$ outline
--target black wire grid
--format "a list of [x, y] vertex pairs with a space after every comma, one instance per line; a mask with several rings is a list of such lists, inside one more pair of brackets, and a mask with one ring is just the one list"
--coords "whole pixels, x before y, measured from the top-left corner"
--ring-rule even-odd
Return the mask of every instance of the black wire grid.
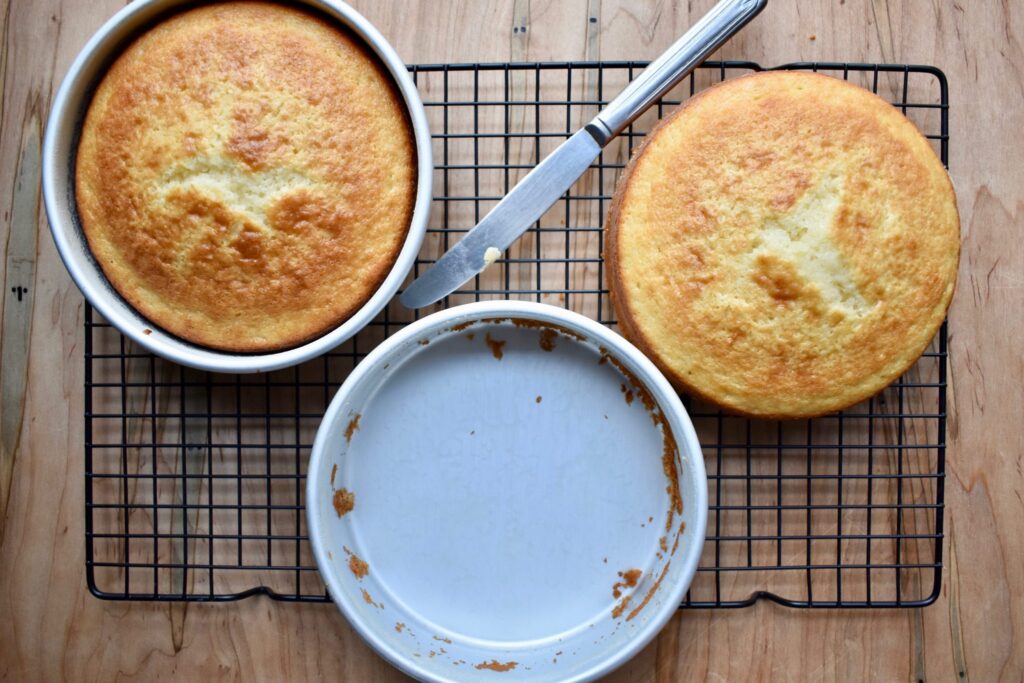
[[[313, 437], [328, 402], [349, 371], [383, 338], [431, 309], [413, 313], [394, 302], [368, 328], [335, 351], [296, 368], [260, 375], [232, 376], [198, 372], [167, 363], [138, 348], [86, 307], [85, 323], [85, 451], [87, 578], [94, 596], [111, 599], [219, 601], [264, 594], [280, 600], [327, 601], [307, 540], [303, 504], [306, 465]], [[799, 422], [767, 422], [729, 416], [706, 404], [685, 399], [704, 450], [709, 477], [710, 511], [704, 555], [684, 607], [740, 607], [762, 598], [798, 607], [916, 607], [934, 602], [940, 590], [946, 411], [946, 326], [906, 376], [875, 398], [834, 416]], [[435, 195], [429, 232], [414, 273], [418, 274], [480, 219], [523, 174], [587, 120], [645, 66], [638, 62], [430, 65], [411, 67], [434, 131]], [[442, 304], [508, 297], [546, 302], [571, 308], [614, 326], [603, 275], [602, 224], [617, 175], [646, 130], [671, 106], [717, 81], [762, 69], [751, 62], [707, 62], [605, 150], [589, 172], [493, 267]], [[792, 64], [780, 68], [819, 71], [857, 82], [894, 103], [921, 128], [946, 163], [948, 140], [948, 90], [943, 73], [929, 66]]]

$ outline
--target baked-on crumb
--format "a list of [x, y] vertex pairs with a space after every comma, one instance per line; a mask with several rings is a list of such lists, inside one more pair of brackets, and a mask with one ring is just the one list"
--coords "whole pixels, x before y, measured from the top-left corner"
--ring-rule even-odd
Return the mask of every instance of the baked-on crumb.
[[542, 350], [549, 352], [553, 351], [555, 347], [555, 341], [558, 335], [555, 329], [547, 328], [540, 331], [539, 344]]
[[489, 332], [485, 336], [485, 342], [490, 348], [493, 355], [496, 360], [501, 360], [503, 357], [503, 348], [507, 342], [505, 341], [499, 340], [492, 338]]
[[353, 436], [358, 429], [360, 424], [361, 414], [356, 414], [350, 421], [347, 426], [344, 434], [347, 443], [350, 443]]
[[672, 560], [668, 560], [663, 567], [661, 573], [656, 581], [651, 586], [641, 603], [632, 610], [626, 618], [626, 622], [632, 620], [648, 603], [660, 586], [668, 570]]
[[616, 619], [619, 618], [624, 611], [628, 606], [631, 600], [631, 596], [627, 595], [614, 607], [611, 613], [612, 618]]
[[[666, 518], [665, 528], [668, 532], [672, 527], [675, 515], [682, 514], [683, 508], [678, 478], [677, 459], [677, 445], [670, 425], [664, 414], [644, 384], [618, 359], [610, 354], [608, 349], [602, 346], [598, 348], [600, 353], [599, 364], [610, 364], [618, 370], [628, 382], [650, 416], [655, 427], [661, 428], [663, 440], [662, 464], [667, 481], [666, 490], [670, 498], [670, 505]], [[628, 391], [626, 384], [621, 384], [623, 391]]]
[[642, 575], [642, 570], [635, 567], [624, 572], [618, 572], [618, 575], [622, 580], [613, 584], [613, 597], [618, 598], [621, 596], [622, 589], [635, 587]]
[[366, 589], [362, 589], [362, 595], [365, 602], [379, 609], [384, 609], [384, 603], [379, 603], [374, 601], [371, 596]]
[[486, 669], [498, 672], [506, 672], [515, 669], [519, 663], [515, 661], [500, 663], [494, 659], [489, 662], [482, 662], [474, 666], [479, 670]]
[[355, 501], [354, 493], [342, 488], [334, 492], [333, 499], [333, 506], [339, 518], [350, 512], [354, 509]]
[[508, 318], [516, 327], [531, 329], [538, 329], [544, 331], [553, 331], [557, 334], [581, 342], [586, 341], [585, 337], [570, 329], [554, 323], [525, 318]]
[[368, 575], [369, 571], [367, 563], [356, 555], [348, 551], [350, 556], [348, 563], [350, 570], [357, 579], [361, 579]]

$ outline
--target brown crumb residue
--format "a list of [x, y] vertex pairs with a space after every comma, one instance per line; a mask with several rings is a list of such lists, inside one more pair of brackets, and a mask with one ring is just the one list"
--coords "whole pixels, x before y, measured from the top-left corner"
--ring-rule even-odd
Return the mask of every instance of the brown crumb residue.
[[489, 662], [482, 662], [475, 665], [476, 669], [481, 670], [485, 669], [497, 672], [506, 672], [515, 669], [519, 663], [515, 661], [500, 663], [494, 659]]
[[634, 399], [634, 394], [631, 389], [627, 388], [625, 384], [621, 384], [620, 387], [625, 399], [627, 405], [631, 405]]
[[543, 331], [551, 331], [562, 336], [579, 341], [585, 341], [585, 337], [572, 330], [557, 324], [525, 318], [511, 318], [511, 322], [516, 326], [521, 328], [538, 329]]
[[503, 349], [507, 342], [505, 341], [499, 340], [492, 338], [489, 332], [485, 336], [485, 341], [489, 348], [490, 348], [493, 355], [496, 360], [501, 360], [504, 354]]
[[646, 410], [650, 413], [655, 426], [659, 426], [660, 409], [654, 399], [637, 377], [618, 359], [611, 355], [606, 348], [600, 346], [601, 358], [598, 364], [608, 363], [612, 364], [630, 383], [643, 404]]
[[542, 402], [542, 396], [540, 395], [538, 395], [535, 400], [535, 402], [539, 404], [540, 403]]
[[642, 575], [642, 570], [635, 567], [624, 572], [617, 572], [621, 580], [613, 584], [613, 597], [617, 598], [621, 597], [622, 589], [635, 587]]
[[674, 435], [666, 417], [650, 393], [640, 381], [621, 361], [610, 355], [608, 349], [602, 346], [598, 348], [601, 354], [600, 363], [611, 363], [628, 381], [649, 414], [655, 427], [660, 427], [663, 435], [663, 448], [662, 465], [667, 480], [666, 491], [671, 499], [665, 526], [666, 532], [672, 529], [675, 514], [682, 514], [683, 510], [678, 478], [677, 459], [677, 447]]
[[471, 341], [475, 339], [475, 333], [470, 332], [465, 335], [466, 339], [469, 341]]
[[336, 462], [332, 468], [330, 479], [330, 484], [333, 489], [335, 480], [338, 467]]
[[342, 547], [349, 556], [349, 561], [348, 563], [350, 570], [357, 579], [361, 579], [368, 575], [369, 571], [368, 564], [363, 560], [353, 553], [346, 547]]
[[425, 346], [429, 345], [430, 341], [427, 339], [422, 339], [417, 341], [420, 346]]
[[452, 644], [452, 640], [446, 637], [442, 637], [435, 635], [433, 637], [434, 640], [448, 644]]
[[678, 547], [680, 538], [686, 527], [685, 521], [681, 521], [676, 536], [672, 549], [672, 554], [676, 554], [675, 553]]
[[668, 560], [663, 567], [661, 573], [656, 581], [652, 585], [646, 594], [642, 602], [632, 610], [626, 618], [626, 622], [632, 620], [648, 603], [658, 589], [670, 566], [672, 560]]
[[355, 499], [354, 493], [349, 491], [345, 488], [341, 488], [334, 492], [333, 499], [333, 506], [339, 518], [350, 512], [354, 509]]
[[555, 341], [558, 335], [558, 334], [554, 329], [546, 328], [540, 331], [539, 344], [542, 350], [548, 352], [552, 352], [556, 346]]
[[350, 443], [354, 433], [358, 430], [361, 418], [361, 414], [356, 414], [350, 421], [345, 430], [345, 438], [347, 443]]
[[152, 329], [148, 328], [146, 328], [143, 330], [143, 334], [148, 336], [152, 334]]
[[[485, 323], [498, 324], [510, 322], [517, 327], [540, 330], [539, 343], [542, 349], [549, 352], [555, 349], [557, 337], [561, 336], [578, 341], [585, 342], [586, 338], [572, 330], [556, 324], [524, 318], [516, 318], [499, 317], [477, 320], [468, 320], [450, 327], [449, 332], [461, 332], [478, 323]], [[503, 354], [502, 348], [506, 342], [492, 339], [488, 333], [485, 338], [496, 358], [500, 360]], [[471, 333], [464, 336], [471, 341], [475, 336]]]
[[378, 603], [373, 600], [371, 596], [366, 589], [362, 589], [362, 595], [365, 602], [379, 609], [383, 609], [384, 607], [383, 603]]
[[[606, 348], [600, 347], [599, 364], [610, 363], [624, 376], [652, 419], [654, 426], [661, 429], [663, 441], [662, 466], [667, 481], [666, 492], [671, 500], [665, 522], [666, 535], [659, 539], [659, 546], [662, 552], [667, 552], [667, 532], [671, 531], [677, 514], [682, 515], [683, 507], [678, 477], [678, 448], [670, 425], [667, 418], [645, 386], [621, 361], [611, 355]], [[660, 586], [672, 561], [666, 560], [658, 577], [647, 591], [642, 601], [629, 612], [626, 621], [632, 620], [649, 602]], [[626, 608], [632, 596], [627, 594], [612, 612], [613, 618], [618, 618]], [[685, 523], [680, 521], [672, 547], [671, 554], [676, 552]], [[623, 394], [630, 388], [623, 384]], [[648, 517], [648, 522], [654, 521]]]
[[662, 459], [663, 469], [667, 482], [666, 490], [670, 498], [670, 506], [667, 516], [665, 530], [669, 531], [672, 526], [675, 514], [682, 514], [683, 507], [678, 477], [677, 460], [677, 447], [670, 426], [663, 416], [659, 416], [662, 422], [663, 438], [663, 455]]
[[815, 41], [816, 39], [816, 34], [810, 34], [807, 38], [811, 41]]
[[613, 619], [618, 619], [622, 614], [629, 604], [632, 596], [626, 596], [612, 609], [611, 615]]
[[396, 622], [394, 628], [397, 633], [401, 633], [405, 627], [405, 624], [402, 622]]

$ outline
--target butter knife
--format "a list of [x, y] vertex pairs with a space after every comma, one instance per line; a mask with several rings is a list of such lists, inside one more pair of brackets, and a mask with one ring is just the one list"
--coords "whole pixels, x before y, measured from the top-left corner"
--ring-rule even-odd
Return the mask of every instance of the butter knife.
[[508, 193], [473, 229], [402, 293], [399, 300], [408, 308], [420, 308], [435, 302], [454, 291], [489, 265], [550, 208], [580, 177], [600, 154], [602, 148], [662, 96], [686, 76], [709, 55], [751, 20], [765, 7], [767, 0], [722, 0], [664, 53], [655, 60], [591, 121], [545, 158]]

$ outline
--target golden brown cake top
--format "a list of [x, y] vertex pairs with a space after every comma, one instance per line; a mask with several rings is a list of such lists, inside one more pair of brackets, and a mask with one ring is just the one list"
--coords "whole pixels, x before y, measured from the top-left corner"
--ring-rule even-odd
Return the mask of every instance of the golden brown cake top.
[[942, 322], [953, 292], [959, 256], [959, 218], [949, 177], [925, 137], [897, 110], [866, 90], [837, 79], [808, 73], [770, 72], [728, 81], [693, 99], [653, 131], [621, 179], [608, 224], [611, 286], [622, 331], [642, 348], [678, 386], [737, 412], [766, 417], [805, 417], [836, 411], [875, 394], [905, 371], [925, 349]]
[[268, 351], [292, 346], [321, 335], [353, 314], [373, 294], [392, 266], [409, 227], [416, 188], [415, 147], [405, 108], [388, 73], [353, 35], [315, 15], [269, 2], [227, 2], [197, 8], [169, 18], [140, 37], [119, 57], [102, 81], [87, 112], [77, 158], [76, 190], [79, 213], [92, 252], [117, 291], [143, 315], [174, 334], [204, 346], [233, 351]]

